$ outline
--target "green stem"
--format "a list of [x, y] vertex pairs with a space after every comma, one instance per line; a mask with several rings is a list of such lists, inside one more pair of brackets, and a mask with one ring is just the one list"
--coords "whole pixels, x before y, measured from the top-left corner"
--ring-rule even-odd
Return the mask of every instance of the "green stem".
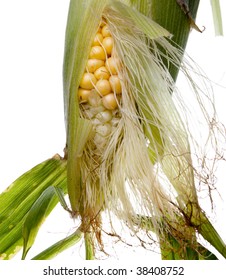
[[93, 233], [87, 232], [85, 234], [85, 248], [86, 256], [86, 260], [93, 260], [95, 259], [94, 252], [94, 248], [92, 234]]

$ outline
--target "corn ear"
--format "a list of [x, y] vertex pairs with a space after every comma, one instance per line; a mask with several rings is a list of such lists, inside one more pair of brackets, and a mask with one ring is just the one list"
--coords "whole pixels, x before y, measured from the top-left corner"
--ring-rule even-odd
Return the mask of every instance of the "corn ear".
[[[87, 241], [87, 248], [94, 247], [93, 237], [102, 245], [100, 236], [102, 231], [101, 214], [103, 210], [108, 211], [110, 218], [112, 212], [121, 220], [125, 222], [132, 232], [136, 232], [133, 221], [135, 215], [146, 215], [152, 217], [153, 226], [160, 236], [166, 236], [165, 231], [178, 241], [192, 239], [193, 246], [198, 246], [194, 229], [199, 227], [202, 221], [200, 208], [196, 190], [194, 169], [190, 146], [194, 139], [188, 125], [187, 111], [180, 113], [178, 109], [178, 104], [183, 108], [187, 107], [179, 99], [175, 101], [170, 94], [175, 91], [175, 81], [178, 70], [181, 66], [193, 89], [198, 105], [209, 125], [211, 121], [202, 103], [198, 88], [191, 78], [185, 64], [181, 63], [184, 51], [173, 45], [168, 31], [149, 18], [134, 9], [129, 1], [101, 1], [96, 3], [88, 1], [82, 4], [71, 0], [68, 24], [66, 35], [66, 45], [64, 67], [64, 87], [67, 134], [68, 182], [68, 192], [73, 213], [81, 218], [81, 229], [92, 241]], [[97, 86], [97, 82], [86, 68], [86, 64], [92, 53], [91, 46], [95, 36], [104, 20], [114, 41], [114, 58], [119, 61], [115, 68], [121, 83], [122, 92], [118, 100], [116, 92], [110, 94], [116, 98], [114, 110], [115, 123], [101, 149], [94, 137], [99, 133], [97, 123], [98, 119], [93, 118], [91, 111], [98, 108], [84, 92], [80, 101], [78, 97], [79, 90], [86, 89], [85, 82], [89, 76], [89, 83], [87, 87], [98, 100], [98, 106], [107, 108], [104, 103], [105, 94]], [[183, 233], [175, 226], [179, 221], [180, 229], [186, 226], [187, 230]], [[164, 230], [161, 223], [163, 218], [167, 217]], [[139, 6], [146, 14], [148, 6]], [[171, 64], [177, 69], [175, 73], [169, 68]], [[85, 27], [86, 21], [91, 22], [91, 27]], [[212, 103], [207, 93], [204, 97]], [[92, 19], [87, 11], [93, 11]], [[82, 40], [80, 35], [84, 28]], [[179, 6], [177, 12], [182, 13]]]
[[[138, 231], [134, 223], [134, 215], [150, 215], [152, 220], [150, 227], [159, 237], [163, 258], [196, 258], [200, 248], [204, 249], [196, 242], [195, 229], [206, 238], [225, 257], [225, 245], [201, 211], [196, 193], [189, 138], [189, 133], [170, 95], [174, 89], [174, 84], [182, 58], [183, 50], [176, 51], [171, 45], [170, 34], [174, 34], [175, 42], [181, 46], [185, 47], [190, 26], [187, 14], [183, 14], [174, 0], [166, 1], [137, 1], [133, 0], [115, 1], [81, 1], [71, 0], [70, 5], [65, 42], [64, 69], [63, 67], [65, 118], [67, 137], [65, 156], [68, 160], [67, 173], [68, 192], [73, 214], [82, 218], [82, 226], [70, 237], [57, 243], [33, 259], [50, 258], [73, 243], [80, 240], [82, 231], [85, 232], [86, 259], [94, 259], [95, 237], [101, 246], [102, 223], [99, 213], [104, 209], [123, 220], [134, 234]], [[81, 114], [82, 107], [78, 99], [78, 91], [95, 34], [103, 18], [108, 23], [115, 45], [115, 49], [122, 67], [117, 69], [121, 81], [122, 95], [117, 102], [117, 124], [111, 139], [105, 142], [109, 144], [102, 155], [98, 154], [97, 168], [88, 165], [89, 152], [96, 127], [89, 118]], [[9, 259], [22, 245], [21, 229], [24, 225], [24, 245], [23, 259], [33, 243], [40, 224], [45, 215], [49, 213], [56, 203], [52, 188], [47, 189], [49, 185], [65, 187], [65, 175], [66, 162], [58, 159], [47, 161], [43, 169], [35, 169], [13, 185], [8, 196], [4, 193], [0, 197], [3, 207], [0, 217], [1, 226], [0, 233], [0, 258]], [[158, 17], [167, 6], [176, 7], [175, 13], [181, 16], [186, 26], [186, 33], [183, 29], [177, 35], [172, 31], [175, 27], [175, 22], [164, 17]], [[199, 1], [189, 1], [192, 6], [189, 12], [193, 15], [196, 11]], [[178, 234], [183, 232], [176, 227], [172, 229], [178, 222], [180, 229], [184, 224], [187, 228], [181, 238]], [[64, 207], [68, 210], [61, 193], [57, 192]], [[25, 188], [27, 183], [32, 184], [36, 189]], [[167, 186], [175, 188], [172, 193], [166, 191]], [[186, 250], [181, 254], [177, 252], [182, 248]], [[33, 223], [34, 212], [38, 219]], [[87, 168], [88, 173], [83, 172], [83, 167]], [[191, 245], [187, 240], [191, 237]], [[171, 23], [173, 28], [167, 28]], [[19, 185], [22, 181], [25, 187]], [[16, 191], [15, 186], [19, 187]]]

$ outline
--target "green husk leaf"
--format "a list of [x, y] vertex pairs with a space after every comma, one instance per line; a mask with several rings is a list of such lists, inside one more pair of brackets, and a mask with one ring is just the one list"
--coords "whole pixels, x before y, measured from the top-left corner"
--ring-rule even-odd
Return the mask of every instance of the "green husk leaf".
[[67, 171], [68, 187], [68, 193], [72, 210], [75, 213], [79, 212], [79, 201], [81, 196], [80, 177], [80, 162], [85, 144], [89, 137], [92, 131], [92, 126], [91, 122], [87, 120], [83, 120], [78, 118], [74, 123], [75, 127], [74, 134], [70, 134], [69, 142], [68, 147], [68, 167]]
[[152, 0], [129, 0], [131, 5], [138, 11], [140, 12], [146, 16], [152, 17], [151, 16], [151, 10]]
[[[172, 40], [175, 44], [175, 46], [179, 46], [181, 50], [185, 50], [190, 32], [191, 28], [189, 19], [185, 13], [181, 9], [176, 0], [151, 0], [151, 8], [150, 15], [153, 21], [155, 21], [167, 30], [172, 34]], [[176, 81], [177, 76], [179, 71], [179, 68], [175, 66], [163, 57], [163, 61], [165, 65], [168, 69], [173, 79]], [[199, 0], [192, 0], [184, 2], [189, 3], [189, 8], [192, 19], [195, 20], [199, 4]], [[160, 48], [160, 49], [164, 54], [164, 49]]]
[[136, 10], [120, 2], [114, 2], [113, 1], [112, 6], [120, 12], [124, 17], [128, 17], [132, 19], [136, 25], [141, 30], [151, 39], [155, 39], [164, 36], [168, 36], [171, 34], [167, 30], [158, 24], [154, 21], [140, 13]]
[[77, 94], [80, 81], [85, 68], [92, 42], [101, 20], [103, 10], [108, 2], [107, 0], [94, 1], [90, 0], [84, 1], [71, 0], [69, 10], [66, 32], [63, 72], [64, 96], [65, 115], [67, 134], [67, 145], [68, 165], [67, 169], [68, 187], [68, 193], [72, 209], [75, 213], [79, 213], [79, 201], [81, 193], [80, 178], [80, 160], [85, 145], [92, 130], [91, 122], [80, 118], [79, 111], [78, 94]]
[[65, 38], [64, 60], [63, 67], [63, 75], [64, 97], [65, 116], [67, 133], [68, 131], [68, 125], [71, 126], [71, 122], [74, 122], [74, 118], [78, 116], [78, 111], [77, 92], [81, 78], [85, 68], [92, 42], [101, 20], [103, 10], [109, 1], [107, 0], [94, 1], [90, 0], [83, 1], [71, 0], [70, 3], [67, 24]]
[[56, 195], [53, 187], [48, 187], [48, 188], [43, 191], [43, 192], [35, 202], [30, 209], [27, 215], [23, 224], [22, 233], [23, 238], [24, 242], [22, 258], [24, 260], [28, 252], [32, 246], [36, 238], [39, 229], [42, 224], [52, 209], [56, 204], [57, 200], [57, 196]]
[[212, 12], [213, 19], [215, 31], [215, 35], [218, 36], [223, 36], [223, 30], [222, 19], [221, 12], [220, 1], [218, 0], [211, 0]]
[[20, 250], [23, 245], [22, 232], [22, 227], [26, 216], [34, 203], [45, 189], [52, 185], [57, 186], [61, 186], [64, 191], [66, 191], [66, 162], [58, 157], [56, 158], [49, 159], [41, 163], [22, 175], [9, 186], [4, 192], [0, 194], [0, 203], [1, 207], [0, 218], [0, 259], [10, 259]]
[[34, 257], [33, 256], [32, 260], [48, 260], [52, 259], [65, 250], [69, 248], [77, 243], [81, 240], [82, 236], [82, 234], [80, 230], [78, 228], [78, 230], [67, 237], [57, 242]]

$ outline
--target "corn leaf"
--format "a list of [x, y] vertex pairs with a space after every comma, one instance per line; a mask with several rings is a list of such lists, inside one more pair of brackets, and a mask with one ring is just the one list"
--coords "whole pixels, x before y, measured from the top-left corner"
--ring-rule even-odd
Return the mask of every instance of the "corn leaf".
[[40, 197], [41, 193], [50, 186], [61, 186], [65, 192], [66, 190], [66, 162], [58, 158], [53, 158], [42, 162], [21, 176], [10, 185], [4, 192], [0, 194], [0, 203], [1, 207], [0, 214], [0, 259], [9, 259], [23, 247], [22, 231], [22, 227], [27, 214], [36, 200]]
[[80, 230], [78, 229], [77, 231], [65, 238], [59, 241], [48, 248], [31, 259], [34, 260], [49, 260], [55, 257], [60, 253], [74, 245], [81, 240], [82, 234]]
[[33, 244], [36, 238], [36, 236], [41, 225], [58, 201], [53, 187], [48, 187], [48, 188], [43, 191], [43, 192], [35, 202], [30, 209], [27, 215], [23, 224], [22, 233], [23, 238], [24, 242], [22, 258], [24, 260], [29, 250]]
[[219, 0], [211, 0], [212, 13], [214, 25], [215, 31], [215, 35], [218, 36], [220, 35], [223, 36], [223, 29], [222, 20], [220, 4]]
[[54, 187], [55, 192], [61, 205], [64, 209], [70, 213], [72, 211], [69, 209], [64, 197], [65, 193], [62, 189], [58, 187]]

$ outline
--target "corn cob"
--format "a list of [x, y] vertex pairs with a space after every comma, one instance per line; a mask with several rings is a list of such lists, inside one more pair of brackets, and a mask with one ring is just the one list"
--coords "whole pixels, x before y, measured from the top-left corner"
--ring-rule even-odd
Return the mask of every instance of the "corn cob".
[[[113, 40], [108, 25], [103, 20], [94, 38], [87, 63], [85, 72], [82, 77], [78, 91], [78, 95], [82, 117], [86, 118], [92, 121], [94, 133], [93, 140], [95, 147], [95, 155], [101, 155], [109, 137], [111, 136], [113, 127], [116, 125], [120, 117], [118, 108], [120, 101], [120, 96], [122, 92], [121, 82], [118, 75], [119, 61], [117, 57], [113, 52]], [[95, 157], [97, 164], [99, 163], [97, 157]]]

